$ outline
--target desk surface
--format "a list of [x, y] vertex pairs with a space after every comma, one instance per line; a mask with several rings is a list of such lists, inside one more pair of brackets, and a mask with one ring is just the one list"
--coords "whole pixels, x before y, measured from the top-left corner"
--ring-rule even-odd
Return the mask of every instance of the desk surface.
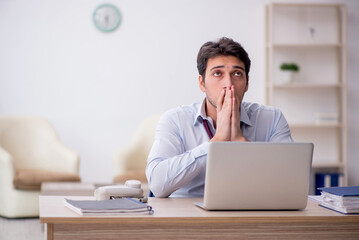
[[[152, 206], [155, 214], [134, 215], [128, 214], [113, 216], [81, 216], [64, 206], [64, 196], [40, 196], [40, 221], [46, 224], [46, 235], [48, 240], [85, 239], [101, 240], [108, 239], [156, 239], [229, 239], [247, 238], [256, 239], [359, 239], [359, 215], [344, 215], [321, 207], [314, 201], [308, 199], [308, 205], [306, 209], [297, 211], [206, 211], [192, 204], [203, 199], [184, 199], [150, 198], [148, 204]], [[92, 199], [92, 197], [69, 196], [68, 198], [77, 200]]]
[[[359, 215], [346, 215], [321, 207], [315, 202], [309, 199], [307, 207], [303, 210], [285, 211], [206, 211], [192, 204], [203, 200], [200, 198], [173, 199], [169, 198], [149, 198], [148, 204], [152, 206], [154, 210], [154, 214], [150, 215], [145, 214], [141, 215], [133, 214], [128, 214], [112, 216], [81, 216], [64, 206], [63, 202], [65, 197], [63, 196], [40, 196], [40, 220], [44, 223], [67, 222], [92, 222], [94, 221], [99, 222], [104, 221], [108, 222], [108, 218], [115, 222], [124, 219], [128, 220], [131, 218], [151, 219], [152, 222], [156, 219], [177, 218], [241, 218], [246, 219], [251, 218], [272, 220], [273, 219], [287, 218], [299, 219], [307, 221], [307, 219], [326, 220], [329, 218], [334, 218], [338, 221], [343, 220], [351, 220], [359, 222]], [[78, 200], [93, 199], [92, 197], [76, 196], [69, 196], [65, 198]]]

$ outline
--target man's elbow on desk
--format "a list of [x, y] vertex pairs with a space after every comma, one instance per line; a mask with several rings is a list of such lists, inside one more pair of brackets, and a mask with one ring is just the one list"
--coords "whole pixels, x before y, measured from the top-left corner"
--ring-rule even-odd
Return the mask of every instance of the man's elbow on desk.
[[166, 170], [166, 166], [157, 162], [153, 160], [154, 161], [149, 161], [146, 167], [146, 176], [148, 181], [148, 185], [150, 190], [153, 194], [155, 197], [164, 198], [165, 198], [172, 194], [172, 192], [170, 188], [169, 190], [165, 180], [167, 172]]
[[148, 185], [150, 190], [156, 198], [157, 197], [164, 198], [168, 197], [168, 196], [172, 193], [167, 190], [166, 191], [165, 186], [162, 180], [157, 179], [157, 180], [152, 177], [150, 173], [146, 171], [146, 176], [148, 180]]
[[164, 184], [158, 184], [156, 185], [152, 183], [151, 185], [151, 181], [149, 181], [149, 186], [151, 191], [155, 197], [164, 198], [168, 197], [168, 196], [172, 193], [167, 191], [163, 188], [166, 188], [162, 185]]

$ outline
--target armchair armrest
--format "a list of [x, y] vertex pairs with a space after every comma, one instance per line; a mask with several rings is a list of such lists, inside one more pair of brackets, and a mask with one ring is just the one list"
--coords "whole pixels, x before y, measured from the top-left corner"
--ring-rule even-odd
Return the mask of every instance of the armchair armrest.
[[40, 193], [39, 191], [28, 191], [18, 190], [14, 188], [13, 182], [16, 172], [14, 164], [13, 157], [5, 150], [0, 146], [0, 215], [10, 218], [27, 217], [38, 217], [39, 213], [38, 205], [38, 197]]
[[1, 193], [4, 189], [5, 188], [11, 188], [13, 185], [13, 183], [12, 183], [15, 176], [16, 172], [13, 162], [12, 157], [7, 151], [0, 146], [0, 191]]

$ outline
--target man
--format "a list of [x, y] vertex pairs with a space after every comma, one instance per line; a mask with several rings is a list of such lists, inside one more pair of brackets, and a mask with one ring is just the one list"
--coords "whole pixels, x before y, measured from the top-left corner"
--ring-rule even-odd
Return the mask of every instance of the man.
[[154, 142], [148, 158], [146, 173], [150, 188], [156, 197], [202, 197], [204, 193], [206, 159], [209, 142], [220, 141], [250, 141], [273, 142], [292, 142], [290, 130], [286, 120], [280, 111], [274, 108], [252, 103], [242, 102], [245, 93], [248, 89], [249, 80], [250, 60], [247, 53], [239, 43], [224, 37], [215, 42], [207, 42], [200, 49], [197, 59], [197, 66], [199, 73], [199, 88], [207, 95], [203, 102], [177, 108], [170, 110], [163, 114], [158, 124]]

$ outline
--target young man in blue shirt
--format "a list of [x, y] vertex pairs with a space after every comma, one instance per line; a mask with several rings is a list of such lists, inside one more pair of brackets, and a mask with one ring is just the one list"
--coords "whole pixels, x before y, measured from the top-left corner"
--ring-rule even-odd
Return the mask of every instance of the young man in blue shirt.
[[156, 197], [203, 197], [204, 191], [206, 160], [209, 142], [220, 141], [250, 141], [273, 142], [292, 142], [291, 133], [287, 122], [279, 109], [242, 101], [245, 93], [248, 89], [249, 81], [250, 60], [247, 53], [240, 44], [228, 38], [223, 37], [217, 41], [206, 43], [200, 48], [197, 59], [197, 66], [199, 73], [199, 88], [207, 95], [202, 103], [195, 103], [191, 105], [177, 107], [163, 114], [158, 124], [153, 146], [149, 155], [146, 170], [146, 174], [150, 188]]

